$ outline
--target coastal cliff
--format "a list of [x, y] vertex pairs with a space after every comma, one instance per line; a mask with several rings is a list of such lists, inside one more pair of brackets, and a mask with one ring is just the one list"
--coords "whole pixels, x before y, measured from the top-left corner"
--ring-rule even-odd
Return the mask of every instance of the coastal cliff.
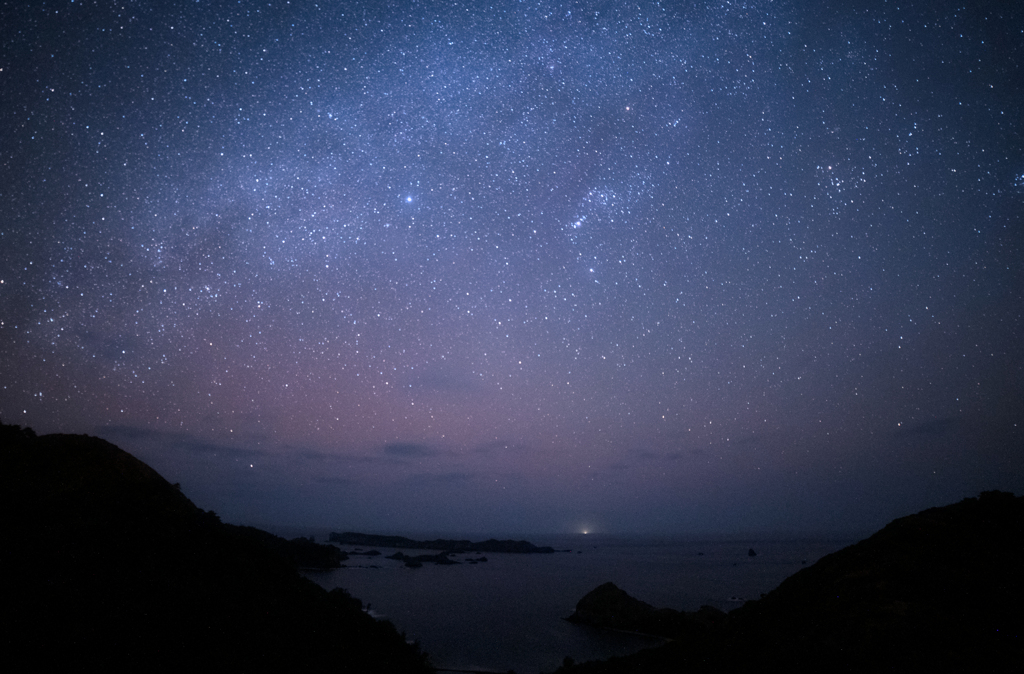
[[26, 429], [0, 424], [0, 491], [4, 515], [0, 551], [3, 605], [0, 638], [7, 662], [32, 662], [32, 669], [81, 668], [85, 666], [118, 671], [277, 671], [430, 672], [425, 656], [408, 644], [390, 623], [377, 621], [363, 611], [361, 602], [339, 589], [329, 593], [298, 574], [296, 566], [335, 567], [341, 559], [337, 549], [300, 538], [290, 542], [254, 528], [226, 525], [213, 513], [199, 509], [149, 466], [104, 440], [88, 436], [56, 435], [37, 437]]

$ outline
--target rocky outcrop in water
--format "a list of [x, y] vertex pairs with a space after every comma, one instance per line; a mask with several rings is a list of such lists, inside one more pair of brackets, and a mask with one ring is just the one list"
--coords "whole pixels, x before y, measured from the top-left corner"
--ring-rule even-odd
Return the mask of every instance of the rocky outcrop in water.
[[449, 558], [447, 552], [442, 552], [435, 555], [423, 555], [409, 556], [399, 551], [386, 557], [388, 559], [403, 561], [407, 567], [416, 568], [420, 567], [425, 563], [432, 563], [438, 565], [451, 565], [458, 564], [458, 562]]
[[671, 638], [676, 638], [685, 633], [702, 632], [705, 628], [722, 622], [727, 614], [707, 605], [696, 612], [691, 613], [665, 608], [658, 609], [644, 602], [634, 598], [612, 583], [608, 582], [592, 590], [578, 602], [574, 613], [566, 619], [570, 622], [597, 627], [627, 631]]
[[655, 610], [653, 606], [632, 597], [611, 582], [607, 582], [588, 593], [577, 603], [575, 611], [567, 620], [572, 622], [594, 626], [621, 629], [630, 629], [645, 618], [649, 617]]

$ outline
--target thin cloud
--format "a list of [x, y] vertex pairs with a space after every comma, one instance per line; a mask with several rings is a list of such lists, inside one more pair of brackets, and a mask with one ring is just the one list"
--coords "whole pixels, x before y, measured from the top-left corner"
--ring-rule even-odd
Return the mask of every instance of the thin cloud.
[[100, 426], [95, 430], [97, 437], [114, 438], [124, 441], [151, 443], [195, 454], [205, 454], [249, 459], [266, 454], [261, 450], [203, 441], [190, 434], [173, 431], [161, 431], [142, 427], [119, 425]]
[[406, 387], [417, 393], [428, 393], [432, 392], [465, 395], [480, 393], [485, 387], [479, 376], [475, 375], [464, 368], [456, 365], [445, 364], [443, 365], [431, 365], [426, 369], [411, 374], [404, 382]]
[[384, 446], [383, 451], [387, 454], [393, 456], [409, 458], [416, 458], [432, 456], [438, 454], [435, 450], [427, 445], [416, 443], [392, 443]]

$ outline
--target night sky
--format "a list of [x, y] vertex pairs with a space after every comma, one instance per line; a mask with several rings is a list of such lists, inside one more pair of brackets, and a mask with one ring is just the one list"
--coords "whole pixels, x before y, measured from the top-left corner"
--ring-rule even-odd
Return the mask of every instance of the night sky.
[[296, 524], [366, 531], [731, 533], [871, 531], [895, 517], [997, 488], [1024, 493], [1024, 9], [1020, 3], [927, 1], [529, 2], [78, 2], [0, 3], [0, 418], [38, 431], [98, 434], [148, 462], [201, 506], [235, 523]]

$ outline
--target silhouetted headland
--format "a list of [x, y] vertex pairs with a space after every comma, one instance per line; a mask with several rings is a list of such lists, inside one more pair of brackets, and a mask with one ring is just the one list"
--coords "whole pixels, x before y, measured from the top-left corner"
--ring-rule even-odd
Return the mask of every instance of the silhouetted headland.
[[573, 665], [568, 660], [559, 672], [584, 674], [749, 672], [756, 671], [849, 672], [1016, 672], [1024, 661], [1024, 573], [1024, 498], [1003, 492], [986, 492], [977, 497], [895, 520], [868, 539], [829, 555], [785, 580], [777, 589], [725, 615], [707, 606], [693, 613], [656, 609], [607, 583], [584, 596], [570, 620], [588, 625], [643, 632], [673, 639], [670, 643], [622, 658]]
[[297, 567], [333, 568], [343, 560], [337, 548], [302, 539], [287, 541], [258, 529], [223, 524], [213, 512], [202, 511], [150, 467], [102, 439], [75, 435], [36, 436], [28, 429], [0, 424], [0, 490], [3, 508], [2, 575], [2, 620], [0, 636], [5, 662], [29, 664], [34, 671], [97, 669], [101, 671], [275, 671], [430, 672], [426, 657], [400, 635], [391, 623], [375, 620], [345, 590], [326, 591], [298, 574]]

